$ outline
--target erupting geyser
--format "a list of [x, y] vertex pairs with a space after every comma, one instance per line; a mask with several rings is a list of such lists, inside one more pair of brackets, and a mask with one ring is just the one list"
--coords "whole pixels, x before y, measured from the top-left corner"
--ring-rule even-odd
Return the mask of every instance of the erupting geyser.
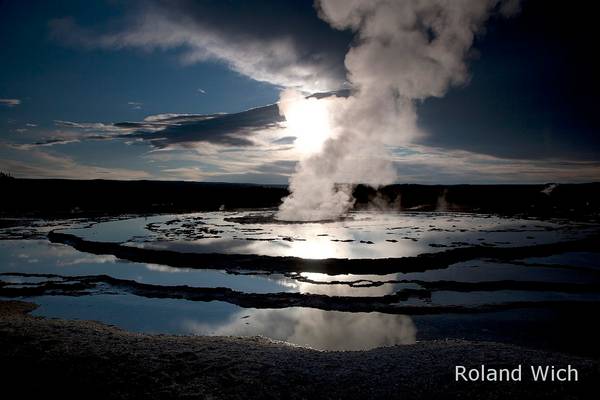
[[511, 14], [518, 10], [518, 0], [424, 0], [404, 1], [382, 0], [317, 0], [316, 4], [320, 17], [336, 29], [350, 29], [356, 33], [355, 43], [346, 54], [347, 79], [351, 89], [350, 97], [304, 98], [295, 92], [285, 91], [281, 94], [280, 111], [285, 117], [292, 134], [298, 137], [297, 146], [303, 157], [289, 183], [291, 193], [281, 205], [276, 217], [281, 220], [311, 221], [337, 218], [353, 207], [352, 184], [361, 183], [376, 186], [394, 183], [398, 175], [388, 148], [405, 144], [422, 134], [416, 126], [416, 103], [430, 97], [442, 97], [451, 85], [464, 83], [468, 77], [465, 57], [473, 42], [474, 35], [492, 13]]

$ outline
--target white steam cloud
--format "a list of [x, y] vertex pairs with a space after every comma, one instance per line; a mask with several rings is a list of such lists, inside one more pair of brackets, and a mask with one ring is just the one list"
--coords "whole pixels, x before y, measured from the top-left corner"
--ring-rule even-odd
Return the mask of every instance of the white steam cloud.
[[[289, 90], [282, 92], [279, 112], [286, 117], [288, 125], [303, 145], [301, 151], [304, 156], [290, 180], [290, 194], [280, 207], [277, 218], [283, 220], [300, 220], [304, 221], [334, 219], [344, 214], [353, 206], [352, 184], [363, 183], [375, 186], [389, 184], [397, 180], [397, 173], [387, 148], [409, 142], [420, 134], [416, 126], [415, 102], [431, 97], [442, 97], [450, 86], [465, 83], [469, 78], [465, 58], [472, 45], [474, 36], [492, 12], [496, 10], [506, 16], [518, 11], [518, 1], [482, 0], [316, 0], [316, 6], [320, 17], [336, 29], [350, 29], [356, 32], [355, 44], [347, 53], [344, 61], [352, 93], [349, 97], [304, 98]], [[316, 111], [318, 115], [316, 120], [311, 117]]]

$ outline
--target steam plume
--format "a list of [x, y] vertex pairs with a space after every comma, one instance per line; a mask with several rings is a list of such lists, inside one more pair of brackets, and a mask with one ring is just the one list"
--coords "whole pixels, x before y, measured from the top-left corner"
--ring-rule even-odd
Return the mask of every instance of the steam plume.
[[[318, 150], [302, 159], [290, 181], [290, 194], [280, 207], [277, 218], [284, 220], [319, 220], [337, 218], [353, 207], [352, 184], [363, 183], [375, 186], [396, 182], [397, 174], [388, 149], [411, 141], [421, 134], [416, 127], [415, 103], [430, 97], [442, 97], [450, 86], [465, 83], [469, 77], [464, 58], [472, 45], [474, 36], [492, 12], [497, 11], [506, 15], [517, 12], [518, 1], [484, 0], [316, 0], [316, 6], [320, 17], [336, 29], [350, 29], [356, 32], [355, 43], [346, 54], [345, 61], [347, 76], [352, 92], [349, 97], [331, 97], [304, 100], [318, 102], [328, 113], [326, 132], [317, 132], [327, 137]], [[281, 101], [279, 111], [287, 118], [293, 109], [286, 101]], [[282, 100], [295, 96], [286, 90], [282, 95]], [[303, 132], [302, 135], [310, 135], [316, 132]]]

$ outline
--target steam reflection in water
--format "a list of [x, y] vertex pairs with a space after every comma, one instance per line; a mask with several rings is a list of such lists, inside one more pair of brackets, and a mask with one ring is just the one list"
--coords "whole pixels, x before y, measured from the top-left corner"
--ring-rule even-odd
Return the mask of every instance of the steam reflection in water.
[[228, 336], [254, 336], [259, 335], [303, 346], [325, 350], [364, 350], [384, 346], [402, 345], [415, 343], [417, 330], [411, 318], [405, 315], [391, 315], [374, 312], [370, 313], [353, 313], [321, 310], [295, 307], [282, 310], [276, 309], [248, 309], [232, 315], [227, 323], [217, 327], [213, 325], [189, 319], [182, 322], [182, 330], [190, 334]]

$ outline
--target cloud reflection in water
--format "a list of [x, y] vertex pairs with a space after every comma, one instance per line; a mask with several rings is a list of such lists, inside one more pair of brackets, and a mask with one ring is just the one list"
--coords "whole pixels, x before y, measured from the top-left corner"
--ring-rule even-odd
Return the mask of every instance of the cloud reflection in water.
[[411, 318], [405, 315], [393, 315], [378, 313], [354, 313], [330, 311], [296, 307], [284, 309], [253, 309], [243, 310], [231, 316], [227, 323], [219, 326], [215, 326], [189, 319], [182, 321], [182, 330], [194, 334], [203, 335], [248, 336], [255, 336], [259, 335], [321, 350], [364, 350], [382, 346], [402, 345], [415, 343], [417, 330]]

